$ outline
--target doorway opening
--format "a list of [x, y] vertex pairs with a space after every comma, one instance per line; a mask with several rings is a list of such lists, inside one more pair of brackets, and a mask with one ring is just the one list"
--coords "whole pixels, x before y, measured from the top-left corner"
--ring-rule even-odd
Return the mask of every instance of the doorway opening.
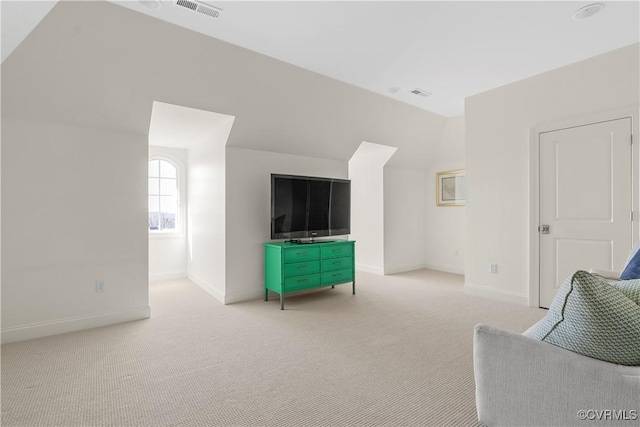
[[149, 277], [151, 281], [167, 279], [188, 278], [219, 300], [224, 301], [225, 287], [225, 161], [226, 145], [235, 117], [217, 113], [154, 101], [153, 105], [149, 133]]
[[352, 188], [351, 225], [351, 238], [358, 242], [358, 250], [356, 254], [356, 269], [384, 275], [384, 167], [394, 154], [398, 148], [364, 141], [361, 144], [348, 162], [349, 176]]

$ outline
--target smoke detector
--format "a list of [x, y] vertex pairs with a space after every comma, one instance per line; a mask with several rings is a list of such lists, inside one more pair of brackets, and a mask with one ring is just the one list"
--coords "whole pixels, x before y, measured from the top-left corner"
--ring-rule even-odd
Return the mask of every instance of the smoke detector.
[[596, 14], [602, 10], [606, 6], [601, 3], [593, 3], [595, 4], [590, 4], [579, 9], [573, 14], [573, 20], [583, 20], [588, 18]]
[[425, 97], [432, 95], [430, 92], [417, 88], [414, 89], [409, 92], [411, 93], [418, 96]]
[[159, 9], [162, 5], [161, 1], [159, 0], [138, 0], [138, 3], [142, 6], [148, 9]]
[[211, 5], [206, 3], [202, 1], [188, 0], [176, 0], [175, 3], [176, 5], [190, 10], [196, 12], [206, 15], [210, 17], [215, 18], [219, 17], [222, 12], [222, 9]]

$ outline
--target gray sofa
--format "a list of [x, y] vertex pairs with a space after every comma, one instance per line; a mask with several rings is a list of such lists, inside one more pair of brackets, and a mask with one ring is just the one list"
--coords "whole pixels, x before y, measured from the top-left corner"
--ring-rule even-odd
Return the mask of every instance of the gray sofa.
[[490, 427], [507, 426], [511, 427], [520, 426], [619, 426], [630, 427], [640, 426], [640, 367], [618, 365], [590, 358], [538, 340], [485, 325], [476, 325], [474, 333], [474, 365], [476, 388], [476, 402], [479, 422]]

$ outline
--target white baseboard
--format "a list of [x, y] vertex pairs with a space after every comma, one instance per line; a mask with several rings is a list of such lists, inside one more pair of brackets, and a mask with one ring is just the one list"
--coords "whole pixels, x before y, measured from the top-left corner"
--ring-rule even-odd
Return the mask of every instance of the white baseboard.
[[183, 271], [181, 272], [170, 272], [150, 274], [149, 277], [149, 281], [153, 281], [172, 280], [185, 278], [187, 277], [187, 273]]
[[235, 292], [231, 293], [224, 293], [214, 287], [209, 283], [189, 273], [186, 277], [209, 294], [225, 305], [248, 301], [256, 300], [264, 298], [264, 290], [263, 288], [255, 290]]
[[386, 275], [397, 274], [412, 271], [424, 269], [426, 267], [422, 264], [418, 265], [414, 265], [398, 266], [391, 266], [389, 267], [385, 266], [384, 274]]
[[476, 296], [502, 301], [516, 303], [522, 305], [528, 305], [528, 295], [519, 293], [481, 286], [468, 283], [465, 283], [464, 288], [465, 293]]
[[354, 269], [361, 271], [374, 274], [383, 275], [384, 275], [384, 272], [382, 268], [374, 267], [361, 264], [356, 264]]
[[261, 299], [264, 299], [264, 289], [259, 289], [261, 290], [243, 291], [239, 292], [229, 293], [225, 295], [225, 304], [230, 304]]
[[150, 318], [150, 306], [143, 306], [124, 311], [71, 318], [7, 328], [1, 330], [1, 340], [2, 344], [27, 340], [65, 333], [105, 326], [119, 323]]
[[423, 268], [427, 269], [450, 273], [465, 275], [465, 271], [464, 267], [452, 266], [437, 264], [426, 263]]
[[224, 291], [221, 291], [209, 283], [190, 273], [188, 273], [186, 277], [206, 292], [224, 304], [225, 302], [225, 295]]

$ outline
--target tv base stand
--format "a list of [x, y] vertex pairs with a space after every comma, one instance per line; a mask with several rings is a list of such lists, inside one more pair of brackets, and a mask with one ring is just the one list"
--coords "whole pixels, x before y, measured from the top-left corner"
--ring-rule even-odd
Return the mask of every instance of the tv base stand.
[[264, 276], [265, 284], [265, 301], [268, 301], [269, 291], [277, 292], [280, 297], [280, 308], [284, 311], [284, 295], [291, 293], [311, 289], [330, 286], [334, 288], [337, 284], [352, 282], [352, 294], [355, 294], [355, 241], [343, 240], [308, 242], [303, 245], [289, 242], [270, 242], [264, 244], [265, 256]]

